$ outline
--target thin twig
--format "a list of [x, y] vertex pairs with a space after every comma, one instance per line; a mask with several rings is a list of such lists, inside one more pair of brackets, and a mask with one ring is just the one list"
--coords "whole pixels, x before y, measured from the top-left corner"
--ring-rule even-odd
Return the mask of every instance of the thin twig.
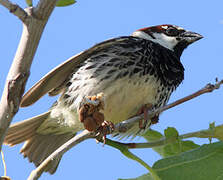
[[214, 84], [210, 84], [210, 83], [205, 86], [205, 87], [190, 95], [176, 101], [168, 105], [162, 107], [156, 110], [155, 109], [155, 113], [159, 113], [158, 114], [166, 110], [176, 106], [192, 99], [206, 93], [209, 93], [215, 90], [220, 88], [221, 84], [223, 84], [223, 80], [219, 81], [216, 78], [216, 83]]
[[161, 139], [153, 142], [139, 143], [124, 143], [116, 141], [110, 139], [106, 139], [106, 143], [108, 146], [107, 142], [111, 141], [112, 142], [119, 144], [120, 146], [124, 146], [128, 148], [129, 149], [135, 149], [148, 148], [152, 148], [166, 145], [172, 143], [176, 141], [176, 139], [170, 139], [172, 138], [166, 139], [167, 138], [163, 138]]
[[[156, 147], [163, 146], [173, 143], [180, 139], [181, 140], [195, 137], [198, 138], [216, 138], [219, 136], [213, 130], [209, 128], [209, 129], [202, 130], [193, 132], [180, 135], [178, 137], [174, 138], [167, 138], [163, 137], [158, 140], [152, 142], [140, 143], [123, 143], [109, 139], [106, 139], [106, 144], [109, 145], [109, 143], [116, 143], [117, 145], [124, 146], [129, 149], [135, 149], [148, 148], [152, 148]], [[217, 128], [219, 128], [218, 127], [223, 129], [222, 125], [214, 127]]]

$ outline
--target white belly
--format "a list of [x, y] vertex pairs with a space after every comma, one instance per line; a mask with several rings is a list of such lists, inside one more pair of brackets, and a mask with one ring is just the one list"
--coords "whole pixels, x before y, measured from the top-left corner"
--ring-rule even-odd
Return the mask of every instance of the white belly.
[[153, 105], [157, 103], [157, 92], [159, 85], [161, 84], [156, 82], [154, 78], [150, 78], [150, 80], [145, 83], [144, 84], [144, 79], [140, 78], [136, 79], [134, 77], [134, 81], [129, 80], [129, 78], [127, 79], [121, 79], [117, 81], [109, 87], [103, 92], [105, 95], [105, 106], [104, 111], [105, 119], [114, 123], [117, 123], [125, 120], [135, 115], [143, 105], [147, 104], [151, 104]]
[[[96, 95], [102, 91], [105, 97], [105, 106], [103, 112], [105, 116], [105, 120], [113, 122], [115, 124], [123, 121], [131, 117], [135, 116], [141, 107], [146, 104], [156, 104], [159, 98], [157, 95], [158, 90], [160, 86], [160, 81], [157, 82], [155, 78], [151, 77], [146, 83], [144, 78], [137, 78], [133, 77], [134, 81], [128, 78], [123, 78], [115, 81], [110, 85], [108, 85], [102, 90], [99, 88], [91, 86], [91, 94], [84, 94], [85, 96], [92, 95]], [[64, 101], [59, 101], [57, 105], [53, 107], [49, 118], [42, 124], [38, 130], [38, 132], [46, 134], [51, 133], [62, 134], [66, 132], [71, 132], [75, 133], [83, 129], [83, 124], [79, 121], [78, 116], [78, 105], [80, 102], [83, 96], [81, 93], [85, 93], [88, 91], [82, 89], [80, 94], [73, 104], [68, 106], [64, 105]]]

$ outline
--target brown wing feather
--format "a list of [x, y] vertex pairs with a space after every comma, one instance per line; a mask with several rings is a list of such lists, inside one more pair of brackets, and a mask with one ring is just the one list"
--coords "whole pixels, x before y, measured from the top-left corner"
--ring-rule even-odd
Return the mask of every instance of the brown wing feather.
[[82, 56], [79, 56], [83, 53], [81, 53], [77, 55], [72, 57], [60, 65], [55, 68], [47, 74], [29, 90], [23, 97], [20, 105], [21, 107], [25, 107], [30, 105], [34, 103], [38, 100], [44, 95], [53, 89], [58, 87], [60, 84], [64, 82], [71, 72], [75, 67], [77, 65], [83, 60]]
[[121, 40], [122, 39], [117, 38], [115, 39], [111, 39], [98, 44], [89, 49], [78, 54], [70, 58], [66, 61], [55, 68], [47, 74], [29, 90], [28, 91], [23, 97], [20, 105], [21, 107], [25, 107], [31, 105], [41, 98], [41, 97], [47, 93], [52, 92], [50, 95], [57, 95], [60, 91], [60, 90], [63, 86], [64, 83], [72, 72], [79, 64], [83, 62], [93, 54], [91, 53], [95, 53], [99, 51], [105, 47], [109, 46], [115, 42], [117, 42]]

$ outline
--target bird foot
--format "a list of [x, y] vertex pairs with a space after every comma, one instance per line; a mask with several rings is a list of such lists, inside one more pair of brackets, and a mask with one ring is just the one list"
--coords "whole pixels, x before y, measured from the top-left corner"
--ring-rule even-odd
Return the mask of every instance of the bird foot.
[[[139, 128], [141, 129], [145, 129], [149, 120], [148, 117], [148, 111], [152, 109], [153, 105], [151, 104], [146, 104], [142, 106], [137, 113], [137, 115], [139, 115], [143, 113], [144, 117], [144, 119], [141, 119], [139, 122]], [[159, 117], [159, 115], [157, 115], [153, 116], [150, 120], [151, 120], [151, 124], [155, 124], [158, 123]]]
[[106, 136], [107, 134], [111, 134], [114, 130], [114, 124], [112, 122], [108, 121], [104, 121], [100, 127], [99, 127], [98, 131], [100, 134], [101, 136], [102, 134], [102, 138], [99, 139], [102, 139], [104, 145], [106, 142]]
[[87, 96], [83, 105], [80, 107], [79, 112], [79, 119], [83, 124], [85, 129], [89, 130], [87, 131], [98, 132], [103, 136], [103, 140], [105, 144], [106, 135], [112, 133], [114, 129], [114, 125], [112, 122], [106, 121], [104, 119], [104, 114], [99, 111], [104, 109], [103, 94], [104, 93], [100, 93], [95, 96]]
[[151, 120], [151, 124], [155, 124], [159, 122], [159, 115], [156, 115], [152, 117]]

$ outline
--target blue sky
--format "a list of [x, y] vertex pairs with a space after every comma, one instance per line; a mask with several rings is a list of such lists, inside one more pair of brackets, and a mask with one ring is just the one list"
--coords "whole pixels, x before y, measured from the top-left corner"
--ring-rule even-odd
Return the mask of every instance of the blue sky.
[[[173, 0], [166, 1], [160, 0], [154, 1], [142, 0], [138, 1], [124, 0], [114, 0], [110, 1], [98, 0], [79, 0], [75, 5], [62, 8], [56, 8], [51, 17], [46, 27], [33, 62], [31, 70], [31, 74], [26, 87], [26, 91], [29, 88], [50, 70], [71, 56], [79, 52], [88, 48], [97, 43], [110, 38], [130, 34], [137, 29], [153, 25], [164, 24], [173, 24], [181, 26], [189, 30], [197, 32], [205, 37], [192, 45], [184, 51], [181, 60], [185, 68], [185, 79], [178, 89], [171, 96], [170, 102], [187, 95], [199, 89], [216, 78], [223, 79], [223, 49], [222, 45], [223, 39], [223, 12], [222, 14], [223, 1], [219, 0], [214, 1], [189, 0], [185, 1]], [[64, 155], [57, 171], [53, 176], [44, 173], [40, 179], [56, 180], [69, 178], [84, 180], [92, 179], [103, 180], [114, 180], [118, 178], [131, 178], [139, 176], [147, 172], [142, 166], [122, 156], [118, 150], [106, 146], [104, 147], [100, 144], [96, 144], [94, 140], [88, 140], [72, 149]], [[199, 130], [207, 128], [209, 123], [215, 121], [217, 125], [222, 124], [223, 88], [213, 93], [204, 95], [165, 112], [161, 115], [159, 124], [154, 125], [152, 128], [162, 132], [168, 126], [177, 128], [180, 134]], [[0, 66], [1, 70], [0, 83], [0, 93], [3, 91], [4, 83], [18, 44], [22, 30], [22, 26], [21, 22], [4, 8], [0, 6], [0, 51], [1, 55]], [[19, 180], [27, 178], [30, 172], [34, 169], [34, 165], [30, 163], [19, 154], [20, 145], [11, 148], [4, 146], [3, 149], [7, 166], [7, 174], [14, 180]], [[46, 96], [31, 107], [20, 109], [12, 122], [20, 121], [46, 111], [56, 99]], [[156, 153], [149, 149], [141, 149], [133, 151], [151, 165], [160, 158]], [[194, 139], [198, 143], [208, 143], [208, 140]], [[25, 8], [25, 3], [18, 0], [13, 0]], [[3, 175], [2, 165], [0, 162], [0, 175]], [[135, 139], [135, 142], [143, 142], [144, 139]]]

